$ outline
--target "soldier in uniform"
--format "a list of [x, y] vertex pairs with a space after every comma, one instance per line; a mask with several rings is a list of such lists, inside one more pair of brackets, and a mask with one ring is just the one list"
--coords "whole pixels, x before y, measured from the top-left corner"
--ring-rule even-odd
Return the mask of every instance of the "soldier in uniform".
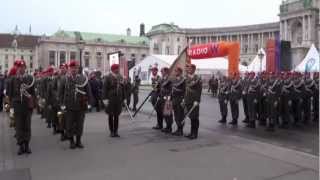
[[162, 78], [161, 81], [160, 88], [159, 103], [158, 101], [159, 107], [158, 106], [159, 111], [162, 111], [162, 115], [165, 120], [166, 124], [166, 128], [163, 129], [162, 132], [167, 133], [172, 133], [172, 122], [173, 124], [172, 110], [170, 105], [171, 101], [172, 83], [170, 79], [169, 78], [169, 68], [166, 67], [161, 69]]
[[[67, 64], [61, 64], [59, 68], [59, 74], [56, 78], [57, 84], [58, 93], [57, 91], [58, 109], [59, 111], [63, 111], [62, 110], [60, 107], [63, 105], [64, 91], [65, 93], [66, 79], [67, 74], [68, 66]], [[63, 114], [60, 120], [61, 120], [59, 123], [59, 131], [61, 134], [60, 140], [63, 141], [67, 140], [66, 131], [66, 121], [65, 114]]]
[[289, 78], [290, 74], [288, 73], [282, 78], [284, 78], [281, 87], [281, 98], [280, 96], [281, 101], [280, 106], [281, 104], [281, 116], [283, 121], [281, 125], [280, 124], [280, 128], [287, 129], [289, 126], [291, 110], [292, 110], [292, 99], [293, 83], [291, 79]]
[[313, 121], [315, 122], [319, 122], [319, 72], [315, 72], [317, 73], [314, 73], [313, 79], [315, 83], [315, 85], [313, 89]]
[[[69, 68], [70, 72], [69, 76], [66, 77], [65, 88], [63, 95], [63, 104], [61, 108], [62, 110], [66, 110], [66, 135], [70, 142], [70, 149], [80, 148], [84, 148], [83, 144], [82, 144], [81, 140], [83, 133], [83, 129], [85, 117], [85, 112], [87, 111], [88, 103], [92, 103], [92, 97], [90, 85], [88, 82], [88, 78], [79, 72], [79, 66], [77, 61], [70, 61]], [[74, 139], [74, 138], [76, 138], [76, 143]]]
[[199, 106], [201, 98], [202, 90], [202, 82], [201, 78], [197, 75], [195, 74], [196, 68], [197, 67], [193, 64], [188, 64], [186, 68], [187, 69], [186, 86], [186, 90], [183, 104], [185, 105], [187, 112], [192, 112], [188, 115], [191, 120], [191, 130], [190, 134], [186, 136], [187, 138], [191, 139], [195, 139], [198, 137], [199, 121]]
[[103, 85], [103, 97], [105, 105], [105, 110], [109, 117], [109, 121], [110, 137], [121, 137], [118, 135], [119, 117], [120, 113], [121, 115], [122, 108], [124, 101], [125, 90], [124, 89], [124, 83], [123, 78], [120, 73], [118, 64], [114, 64], [110, 67], [112, 72], [105, 77]]
[[245, 119], [241, 122], [246, 123], [250, 122], [249, 121], [248, 114], [248, 110], [247, 97], [249, 81], [248, 82], [249, 78], [249, 74], [250, 73], [246, 72], [244, 78], [242, 80], [242, 101], [244, 113]]
[[46, 94], [45, 100], [46, 98], [47, 116], [48, 127], [53, 127], [53, 133], [54, 135], [57, 134], [58, 130], [58, 126], [57, 121], [58, 123], [57, 114], [57, 108], [58, 104], [57, 99], [57, 94], [56, 94], [58, 91], [56, 83], [56, 80], [54, 76], [54, 68], [52, 67], [47, 67], [49, 68], [45, 71], [49, 74], [48, 75], [46, 82], [46, 89], [45, 96]]
[[295, 73], [294, 78], [295, 78], [294, 83], [294, 97], [293, 102], [294, 120], [294, 124], [295, 126], [299, 126], [299, 124], [302, 120], [302, 114], [303, 96], [304, 82], [299, 73]]
[[13, 107], [16, 123], [16, 135], [17, 143], [19, 146], [18, 156], [25, 153], [30, 154], [31, 152], [29, 145], [31, 137], [31, 119], [32, 113], [34, 106], [34, 84], [35, 80], [32, 76], [25, 74], [26, 69], [26, 65], [24, 61], [20, 60], [17, 66], [17, 75], [13, 77], [10, 83], [10, 92], [8, 93]]
[[275, 126], [277, 123], [279, 112], [279, 104], [280, 90], [280, 81], [275, 76], [272, 72], [270, 80], [270, 85], [268, 88], [267, 96], [268, 102], [268, 112], [269, 116], [268, 117], [269, 121], [268, 126], [266, 130], [269, 131], [274, 131]]
[[241, 96], [241, 80], [240, 80], [238, 75], [236, 74], [234, 74], [232, 81], [231, 79], [230, 97], [230, 106], [232, 117], [232, 122], [228, 123], [232, 125], [236, 125], [238, 124], [239, 110], [239, 103], [238, 103]]
[[161, 79], [159, 75], [158, 74], [158, 68], [154, 67], [153, 69], [152, 67], [152, 87], [153, 89], [151, 93], [151, 103], [156, 112], [157, 118], [157, 125], [153, 127], [153, 129], [158, 130], [162, 130], [163, 126], [163, 113], [161, 108], [159, 105], [159, 99], [160, 91]]
[[184, 109], [181, 105], [182, 102], [184, 97], [185, 91], [186, 86], [185, 79], [182, 74], [183, 72], [183, 70], [179, 67], [175, 69], [175, 76], [176, 76], [173, 82], [172, 89], [172, 102], [174, 114], [174, 118], [177, 126], [177, 130], [172, 134], [175, 136], [183, 136], [183, 128], [184, 124], [182, 122], [184, 118]]
[[255, 73], [253, 72], [249, 74], [251, 75], [250, 76], [248, 89], [247, 100], [248, 108], [249, 122], [247, 125], [248, 128], [255, 128], [256, 126], [255, 121], [256, 123], [257, 118], [257, 114], [258, 98], [259, 88], [259, 83], [257, 78], [255, 78]]
[[124, 78], [124, 84], [125, 94], [125, 98], [127, 105], [127, 107], [130, 107], [131, 100], [132, 88], [131, 79], [129, 76], [128, 78]]
[[308, 124], [310, 122], [311, 118], [311, 98], [313, 94], [313, 88], [315, 85], [314, 81], [311, 79], [310, 74], [311, 73], [306, 73], [305, 76], [304, 80], [305, 86], [303, 96], [304, 96], [303, 99], [303, 120], [304, 124]]
[[133, 81], [132, 87], [133, 101], [133, 111], [136, 111], [137, 110], [136, 107], [138, 103], [139, 99], [139, 87], [141, 82], [141, 78], [140, 80], [139, 76], [136, 75]]
[[228, 101], [230, 90], [230, 86], [228, 78], [225, 76], [223, 76], [219, 83], [218, 98], [220, 109], [220, 111], [222, 119], [218, 121], [219, 123], [224, 124], [227, 122], [228, 109], [227, 104], [228, 106]]
[[90, 79], [89, 81], [93, 97], [93, 107], [95, 107], [97, 112], [100, 112], [100, 97], [101, 93], [100, 95], [100, 89], [103, 87], [100, 87], [101, 85], [97, 79], [96, 76], [95, 72], [92, 72], [90, 75]]

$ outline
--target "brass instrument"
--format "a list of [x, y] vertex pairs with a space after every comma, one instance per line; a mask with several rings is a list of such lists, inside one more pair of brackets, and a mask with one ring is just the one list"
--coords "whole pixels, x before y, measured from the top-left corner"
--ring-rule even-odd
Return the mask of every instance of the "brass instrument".
[[10, 101], [8, 96], [7, 95], [4, 99], [4, 107], [6, 113], [7, 111], [7, 114], [10, 110]]
[[63, 129], [64, 113], [65, 115], [64, 111], [61, 110], [57, 112], [58, 122], [60, 127], [59, 128], [59, 129]]

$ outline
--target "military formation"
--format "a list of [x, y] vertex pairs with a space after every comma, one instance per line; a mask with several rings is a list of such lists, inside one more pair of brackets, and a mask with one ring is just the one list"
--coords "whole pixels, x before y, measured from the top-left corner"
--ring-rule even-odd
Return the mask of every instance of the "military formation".
[[310, 73], [288, 72], [282, 72], [279, 74], [262, 72], [262, 73], [257, 75], [254, 72], [246, 73], [242, 79], [237, 75], [230, 77], [222, 77], [219, 81], [218, 95], [221, 117], [220, 123], [227, 124], [228, 104], [230, 105], [232, 120], [229, 124], [236, 126], [238, 124], [239, 110], [239, 104], [242, 100], [243, 109], [245, 117], [243, 121], [248, 128], [256, 128], [256, 125], [265, 126], [267, 131], [274, 131], [276, 127], [280, 128], [287, 129], [293, 126], [301, 126], [313, 122], [318, 122], [319, 116], [319, 72], [314, 73], [312, 77]]
[[[185, 67], [163, 68], [159, 71], [157, 67], [152, 68], [152, 90], [144, 101], [137, 107], [139, 100], [139, 87], [141, 83], [139, 75], [135, 75], [132, 80], [121, 75], [119, 65], [114, 63], [111, 67], [111, 72], [102, 78], [100, 73], [94, 72], [90, 74], [83, 73], [77, 61], [71, 61], [67, 64], [61, 64], [58, 69], [50, 67], [40, 72], [36, 72], [33, 76], [26, 73], [26, 63], [22, 60], [17, 60], [4, 81], [4, 109], [9, 113], [10, 127], [14, 128], [18, 147], [18, 155], [31, 153], [30, 143], [31, 137], [31, 120], [34, 109], [46, 123], [48, 129], [52, 129], [53, 135], [60, 135], [60, 140], [68, 142], [70, 149], [84, 148], [82, 139], [86, 113], [91, 112], [94, 107], [98, 113], [102, 108], [108, 116], [108, 125], [111, 138], [119, 138], [119, 116], [125, 109], [129, 114], [132, 121], [148, 99], [152, 105], [153, 110], [149, 117], [156, 112], [156, 124], [152, 129], [174, 136], [184, 136], [189, 139], [197, 139], [199, 127], [199, 114], [203, 82], [201, 77], [196, 74], [196, 65], [187, 63]], [[229, 106], [231, 111], [231, 118], [230, 125], [237, 126], [240, 112], [240, 103], [242, 103], [245, 117], [243, 121], [249, 129], [258, 126], [265, 126], [267, 131], [274, 131], [276, 127], [286, 129], [292, 126], [299, 126], [312, 122], [318, 122], [319, 114], [319, 73], [307, 74], [285, 72], [278, 74], [264, 72], [260, 74], [246, 73], [242, 78], [237, 74], [228, 77], [224, 76], [211, 80], [213, 95], [218, 97], [221, 115], [220, 123], [227, 124]], [[191, 127], [188, 134], [183, 133], [186, 121], [191, 122]]]

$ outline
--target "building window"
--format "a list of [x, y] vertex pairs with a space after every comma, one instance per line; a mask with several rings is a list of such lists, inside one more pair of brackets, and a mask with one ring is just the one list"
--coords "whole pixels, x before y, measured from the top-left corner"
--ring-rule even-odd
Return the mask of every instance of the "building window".
[[259, 47], [257, 43], [255, 46], [255, 52], [258, 52], [259, 51]]
[[244, 53], [248, 53], [248, 45], [245, 45], [244, 49]]
[[8, 60], [8, 55], [6, 54], [5, 56], [5, 60]]
[[178, 46], [177, 53], [179, 55], [181, 51], [181, 46]]
[[170, 53], [170, 47], [166, 47], [166, 55], [169, 55]]
[[34, 51], [30, 50], [30, 54], [31, 53]]
[[5, 49], [5, 52], [8, 52], [8, 49]]
[[66, 63], [66, 52], [65, 51], [61, 51], [60, 54], [59, 63], [60, 65]]
[[76, 58], [76, 52], [70, 52], [70, 60], [75, 60]]
[[6, 59], [5, 62], [5, 67], [7, 70], [9, 66], [8, 65], [8, 59]]
[[89, 67], [90, 65], [90, 52], [86, 51], [84, 53], [84, 59], [85, 67]]
[[141, 57], [142, 61], [146, 56], [145, 54], [142, 54]]
[[97, 52], [96, 54], [97, 66], [98, 67], [102, 67], [102, 53], [101, 52]]
[[178, 36], [177, 41], [178, 42], [180, 42], [180, 38]]
[[49, 51], [49, 65], [51, 65], [55, 66], [55, 62], [56, 56], [55, 58], [56, 52], [54, 51]]
[[34, 60], [33, 59], [33, 56], [30, 56], [30, 61]]
[[24, 56], [21, 56], [21, 60], [24, 60]]
[[88, 57], [84, 57], [85, 67], [89, 67], [90, 65], [90, 58]]
[[33, 61], [31, 59], [29, 65], [30, 69], [33, 69]]

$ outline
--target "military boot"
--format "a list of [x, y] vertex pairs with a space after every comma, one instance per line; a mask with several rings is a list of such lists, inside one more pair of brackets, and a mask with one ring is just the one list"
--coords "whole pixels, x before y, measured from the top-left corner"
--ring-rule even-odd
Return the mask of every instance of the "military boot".
[[29, 146], [29, 142], [25, 142], [24, 145], [24, 152], [28, 154], [31, 154], [32, 152]]
[[76, 147], [82, 149], [84, 148], [83, 144], [81, 142], [81, 136], [76, 136]]
[[72, 137], [74, 136], [70, 137], [69, 141], [70, 139], [70, 149], [75, 149], [76, 147], [76, 145], [74, 141], [74, 137]]

